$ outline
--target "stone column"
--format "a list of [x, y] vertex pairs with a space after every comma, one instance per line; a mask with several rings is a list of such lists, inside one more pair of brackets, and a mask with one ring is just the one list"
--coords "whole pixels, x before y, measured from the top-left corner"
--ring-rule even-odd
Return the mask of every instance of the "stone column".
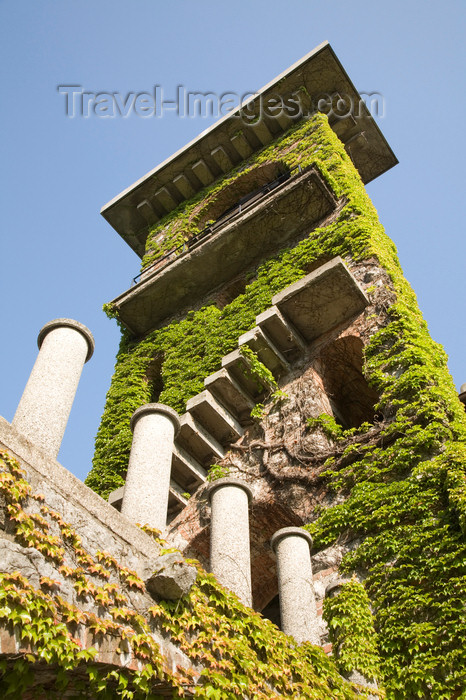
[[278, 580], [282, 632], [294, 637], [299, 644], [306, 641], [316, 644], [320, 644], [320, 639], [313, 583], [311, 558], [310, 553], [312, 545], [312, 539], [309, 533], [299, 527], [288, 527], [278, 530], [271, 539], [271, 545], [277, 556]]
[[154, 403], [141, 406], [133, 414], [130, 425], [133, 434], [133, 438], [125, 485], [121, 513], [133, 522], [162, 530], [166, 525], [172, 457], [174, 440], [180, 428], [179, 416], [173, 409], [163, 404]]
[[248, 511], [249, 503], [252, 498], [252, 492], [248, 485], [238, 479], [226, 477], [216, 480], [210, 485], [208, 493], [212, 508], [211, 517], [210, 562], [211, 571], [218, 579], [220, 583], [238, 595], [241, 601], [248, 606], [252, 605], [251, 569], [249, 525], [249, 515]]
[[57, 457], [84, 364], [91, 358], [94, 348], [94, 339], [88, 328], [76, 321], [68, 319], [56, 319], [46, 324], [39, 332], [38, 339], [39, 352], [11, 425], [30, 439], [32, 443], [43, 450], [53, 458]]

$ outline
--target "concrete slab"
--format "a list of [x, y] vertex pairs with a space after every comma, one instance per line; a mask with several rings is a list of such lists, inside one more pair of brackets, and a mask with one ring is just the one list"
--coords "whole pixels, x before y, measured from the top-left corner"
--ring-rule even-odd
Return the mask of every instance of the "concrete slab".
[[336, 257], [319, 268], [273, 297], [272, 302], [297, 329], [308, 342], [313, 340], [338, 325], [353, 318], [363, 311], [369, 302], [365, 294], [340, 257]]
[[205, 430], [189, 413], [185, 413], [180, 419], [181, 427], [175, 445], [182, 448], [204, 467], [208, 467], [217, 460], [223, 458], [226, 453], [222, 445]]
[[124, 486], [122, 486], [117, 489], [111, 492], [108, 497], [108, 502], [115, 508], [119, 511], [121, 511], [122, 502], [123, 498], [124, 490]]
[[180, 446], [175, 444], [172, 457], [172, 476], [180, 485], [184, 491], [192, 493], [198, 486], [206, 481], [207, 472], [201, 464], [191, 455]]
[[271, 371], [275, 378], [278, 378], [287, 372], [290, 368], [289, 364], [283, 355], [274, 344], [272, 340], [267, 335], [260, 327], [255, 327], [240, 336], [238, 343], [239, 347], [246, 345], [255, 353], [260, 361]]
[[250, 364], [245, 356], [242, 355], [238, 348], [222, 358], [222, 367], [228, 370], [228, 371], [247, 394], [251, 395], [255, 403], [256, 403], [264, 398], [269, 392], [273, 391], [274, 387], [255, 375]]
[[227, 369], [223, 368], [213, 374], [208, 376], [204, 381], [204, 385], [237, 419], [242, 426], [251, 423], [250, 412], [254, 407], [255, 403], [251, 397], [245, 392], [241, 386], [228, 371]]
[[[255, 134], [263, 121], [248, 123], [239, 115], [240, 108], [225, 116], [172, 156], [148, 173], [102, 208], [101, 213], [139, 256], [143, 257], [148, 228], [143, 214], [138, 208], [138, 204], [151, 198], [156, 190], [174, 184], [184, 197], [188, 197], [200, 190], [209, 178], [209, 173], [199, 172], [199, 177], [193, 179], [191, 169], [195, 163], [219, 147], [240, 161], [293, 126], [297, 120], [307, 117], [315, 108], [313, 103], [319, 96], [340, 94], [349, 97], [355, 105], [361, 105], [357, 128], [366, 134], [367, 146], [352, 151], [353, 159], [365, 184], [395, 165], [397, 160], [369, 111], [360, 101], [360, 97], [330, 45], [324, 42], [257, 92], [256, 104], [265, 104], [270, 96], [300, 94], [302, 113], [293, 119], [283, 119], [283, 114], [268, 120], [271, 128]], [[336, 119], [331, 125], [345, 140], [346, 132], [351, 133], [351, 119]], [[238, 123], [242, 129], [238, 133]], [[187, 180], [190, 186], [185, 186]]]
[[220, 404], [208, 390], [206, 390], [193, 397], [187, 402], [186, 409], [221, 445], [226, 446], [230, 443], [236, 440], [244, 434], [244, 430], [238, 421], [233, 417], [229, 411]]
[[[289, 242], [308, 232], [336, 207], [337, 200], [317, 170], [311, 168], [293, 176], [261, 198], [247, 209], [231, 217], [226, 223], [196, 242], [192, 242], [184, 252], [180, 252], [175, 259], [166, 261], [161, 268], [157, 264], [143, 275], [138, 283], [112, 301], [122, 323], [136, 335], [141, 335], [155, 327], [163, 320], [192, 306], [199, 300], [247, 270], [255, 268], [262, 258], [265, 248], [270, 255], [281, 249]], [[286, 227], [280, 225], [282, 217], [286, 218]]]
[[293, 325], [283, 315], [277, 306], [272, 306], [256, 317], [256, 323], [267, 335], [281, 352], [288, 362], [292, 363], [301, 355], [307, 351], [307, 344], [301, 335]]

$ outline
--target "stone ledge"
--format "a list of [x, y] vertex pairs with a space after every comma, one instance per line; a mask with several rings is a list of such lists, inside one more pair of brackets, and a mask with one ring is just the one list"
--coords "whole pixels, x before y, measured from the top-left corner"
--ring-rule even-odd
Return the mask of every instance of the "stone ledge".
[[158, 557], [159, 546], [139, 528], [132, 524], [115, 510], [115, 508], [88, 487], [58, 462], [33, 445], [28, 439], [21, 434], [0, 415], [0, 446], [6, 450], [31, 472], [30, 477], [35, 482], [46, 479], [48, 484], [74, 505], [87, 511], [91, 517], [95, 518], [115, 535], [143, 554], [148, 557]]

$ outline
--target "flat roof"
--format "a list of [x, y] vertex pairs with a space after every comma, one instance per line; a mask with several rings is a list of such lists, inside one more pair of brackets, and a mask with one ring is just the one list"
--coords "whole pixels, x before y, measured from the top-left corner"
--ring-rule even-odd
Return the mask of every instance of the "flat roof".
[[[331, 126], [345, 145], [365, 184], [397, 164], [397, 159], [376, 123], [328, 42], [324, 42], [257, 92], [253, 99], [223, 117], [185, 146], [122, 192], [103, 207], [100, 213], [141, 258], [144, 253], [148, 229], [184, 201], [280, 136], [297, 123], [315, 111], [315, 104], [321, 95], [342, 96], [341, 114], [330, 113], [329, 118]], [[284, 109], [275, 115], [261, 113], [261, 118], [252, 123], [241, 117], [241, 110], [245, 108], [258, 115], [260, 107], [274, 96], [286, 98], [295, 93], [299, 93], [301, 112], [293, 116]], [[358, 106], [358, 113], [350, 109], [351, 104]]]

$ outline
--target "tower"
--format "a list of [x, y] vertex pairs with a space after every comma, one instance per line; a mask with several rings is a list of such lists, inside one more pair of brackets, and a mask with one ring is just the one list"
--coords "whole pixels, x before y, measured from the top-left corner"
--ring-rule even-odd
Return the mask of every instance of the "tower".
[[[464, 525], [464, 413], [447, 372], [444, 353], [429, 337], [412, 292], [401, 273], [394, 247], [383, 231], [363, 185], [396, 164], [396, 159], [330, 47], [325, 43], [261, 91], [250, 105], [228, 116], [107, 205], [102, 214], [142, 258], [142, 269], [133, 286], [106, 307], [125, 327], [115, 372], [97, 439], [95, 463], [86, 483], [117, 506], [131, 490], [121, 491], [133, 456], [132, 443], [145, 444], [145, 435], [164, 435], [138, 459], [148, 472], [157, 466], [158, 491], [136, 476], [127, 517], [147, 495], [165, 498], [169, 541], [209, 566], [210, 517], [233, 525], [218, 537], [231, 537], [231, 552], [221, 540], [216, 572], [235, 579], [222, 551], [246, 580], [248, 563], [240, 560], [246, 546], [233, 529], [235, 514], [250, 512], [250, 583], [235, 592], [254, 608], [283, 626], [277, 610], [278, 581], [275, 554], [285, 567], [299, 547], [303, 561], [312, 535], [313, 605], [313, 641], [321, 634], [318, 611], [328, 590], [328, 616], [340, 617], [340, 632], [349, 624], [337, 603], [341, 595], [367, 621], [360, 581], [369, 595], [374, 613], [385, 682], [392, 697], [440, 697], [443, 691], [458, 697], [463, 669], [460, 655], [464, 645], [461, 530]], [[372, 676], [374, 669], [362, 652], [351, 656], [336, 626], [330, 628], [341, 672]], [[286, 615], [295, 624], [293, 610]]]

